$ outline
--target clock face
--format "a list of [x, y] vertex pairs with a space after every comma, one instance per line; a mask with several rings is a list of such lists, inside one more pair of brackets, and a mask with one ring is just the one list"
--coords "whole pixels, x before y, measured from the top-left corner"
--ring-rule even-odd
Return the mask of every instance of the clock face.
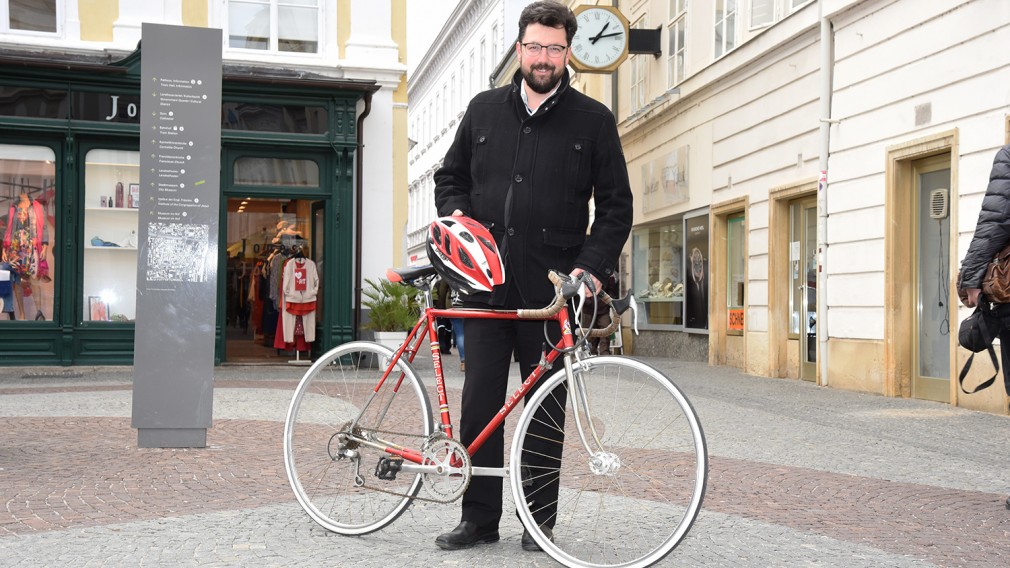
[[628, 34], [627, 21], [619, 14], [604, 7], [589, 7], [577, 13], [578, 29], [572, 41], [571, 57], [576, 61], [576, 67], [586, 70], [599, 70], [615, 67], [626, 55], [628, 44]]

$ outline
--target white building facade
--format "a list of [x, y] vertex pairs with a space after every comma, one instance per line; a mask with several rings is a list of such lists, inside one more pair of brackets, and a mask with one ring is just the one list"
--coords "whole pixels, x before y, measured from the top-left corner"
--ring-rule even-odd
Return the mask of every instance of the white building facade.
[[410, 264], [426, 264], [425, 235], [429, 224], [435, 217], [433, 174], [441, 164], [455, 134], [457, 126], [471, 98], [491, 86], [490, 77], [514, 42], [514, 29], [511, 38], [506, 39], [504, 21], [505, 3], [501, 0], [462, 0], [451, 14], [441, 32], [408, 81], [408, 133], [413, 145], [408, 154], [409, 204], [406, 245], [406, 258]]

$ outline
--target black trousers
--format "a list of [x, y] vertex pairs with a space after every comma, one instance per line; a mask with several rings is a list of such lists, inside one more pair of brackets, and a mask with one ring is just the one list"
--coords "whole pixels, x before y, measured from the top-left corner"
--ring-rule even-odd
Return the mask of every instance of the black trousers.
[[[538, 365], [545, 342], [544, 322], [469, 319], [465, 322], [467, 362], [462, 396], [459, 439], [465, 446], [469, 446], [501, 408], [516, 387], [509, 388], [508, 375], [514, 352], [518, 353], [522, 378], [526, 377]], [[541, 472], [546, 468], [555, 468], [560, 464], [565, 411], [566, 390], [563, 386], [555, 391], [556, 399], [549, 397], [541, 408], [527, 438], [537, 440], [526, 444], [528, 459], [523, 460], [531, 472]], [[486, 529], [496, 528], [501, 520], [503, 481], [501, 477], [474, 476], [463, 497], [461, 520], [473, 522]], [[538, 523], [553, 527], [559, 486], [557, 475], [532, 475], [532, 487], [526, 491], [533, 499], [531, 508]], [[473, 466], [500, 467], [504, 464], [504, 426], [494, 432], [472, 458]], [[560, 328], [554, 321], [548, 324], [548, 334], [552, 343], [560, 339]], [[556, 364], [527, 395], [527, 399], [552, 374], [562, 367]], [[468, 307], [488, 307], [475, 304], [464, 304]], [[513, 408], [512, 414], [521, 412], [522, 408]]]

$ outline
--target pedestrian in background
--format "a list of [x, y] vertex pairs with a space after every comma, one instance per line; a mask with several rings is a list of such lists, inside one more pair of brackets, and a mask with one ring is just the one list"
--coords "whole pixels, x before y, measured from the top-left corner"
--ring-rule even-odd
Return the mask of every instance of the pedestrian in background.
[[[1010, 241], [1010, 145], [1006, 145], [996, 153], [973, 237], [960, 268], [959, 296], [967, 307], [974, 307], [979, 303], [982, 284], [989, 263]], [[999, 334], [1004, 374], [1008, 371], [1007, 363], [1010, 359], [1010, 331], [1004, 325]], [[1010, 496], [1004, 504], [1010, 510]]]

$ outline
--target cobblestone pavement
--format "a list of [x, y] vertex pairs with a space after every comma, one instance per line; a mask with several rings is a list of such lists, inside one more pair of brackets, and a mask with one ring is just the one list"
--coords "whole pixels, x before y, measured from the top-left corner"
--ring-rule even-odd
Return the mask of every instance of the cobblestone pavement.
[[[131, 368], [0, 368], [0, 562], [5, 566], [383, 566], [429, 563], [433, 566], [554, 566], [547, 556], [520, 550], [521, 525], [511, 512], [504, 515], [499, 543], [448, 553], [435, 548], [432, 538], [458, 521], [458, 506], [417, 503], [387, 529], [362, 537], [341, 537], [317, 527], [297, 504], [284, 476], [281, 423], [303, 367], [226, 366], [215, 369], [214, 422], [203, 449], [140, 449], [132, 422]], [[847, 567], [1010, 566], [1010, 512], [1003, 505], [1010, 487], [1010, 418], [927, 402], [840, 391], [797, 381], [751, 377], [737, 370], [662, 359], [644, 359], [669, 374], [691, 400], [704, 426], [711, 458], [710, 479], [702, 513], [686, 539], [661, 565], [754, 567], [787, 566]], [[451, 355], [446, 364], [450, 394], [457, 400], [461, 378]]]

